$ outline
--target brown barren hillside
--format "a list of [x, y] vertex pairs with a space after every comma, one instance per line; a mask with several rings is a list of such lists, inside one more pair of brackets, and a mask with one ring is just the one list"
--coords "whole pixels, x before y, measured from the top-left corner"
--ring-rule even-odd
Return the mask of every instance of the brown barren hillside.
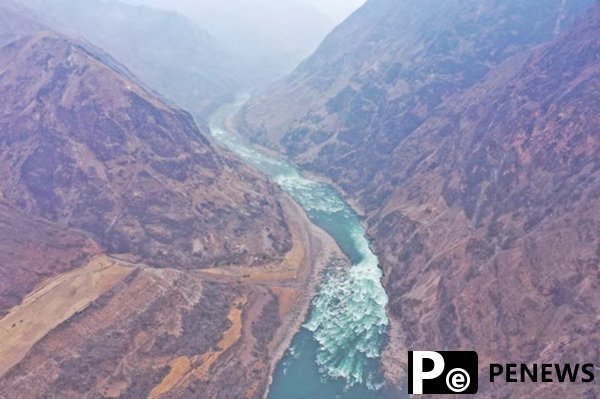
[[82, 233], [67, 230], [60, 226], [54, 225], [40, 218], [34, 218], [7, 206], [3, 201], [0, 192], [0, 318], [5, 315], [13, 307], [21, 302], [38, 284], [59, 274], [84, 265], [88, 257], [100, 251], [100, 247]]
[[218, 150], [203, 136], [187, 113], [171, 108], [120, 73], [118, 63], [86, 45], [54, 33], [46, 32], [16, 40], [0, 50], [0, 309], [0, 397], [30, 399], [44, 397], [75, 399], [86, 397], [127, 398], [262, 398], [275, 362], [306, 313], [319, 269], [336, 253], [336, 245], [311, 226], [303, 212], [262, 177]]
[[[477, 349], [483, 362], [600, 362], [600, 323], [600, 201], [600, 105], [597, 94], [600, 89], [600, 7], [595, 7], [589, 15], [576, 23], [573, 31], [542, 47], [512, 59], [490, 72], [486, 79], [464, 95], [454, 97], [395, 150], [392, 163], [373, 180], [373, 193], [360, 199], [369, 210], [369, 231], [376, 239], [374, 245], [382, 257], [390, 299], [391, 335], [385, 361], [389, 377], [395, 379], [401, 374], [400, 363], [409, 347]], [[495, 384], [492, 391], [484, 386], [484, 397], [536, 398], [542, 395], [596, 397], [593, 385], [540, 384], [536, 385]]]
[[0, 398], [29, 398], [50, 397], [78, 399], [85, 396], [115, 398], [263, 398], [274, 365], [304, 317], [308, 306], [308, 293], [314, 290], [318, 272], [331, 257], [338, 257], [335, 246], [322, 232], [312, 230], [301, 210], [290, 204], [285, 210], [289, 218], [293, 247], [280, 262], [274, 262], [264, 267], [244, 267], [234, 266], [195, 270], [149, 267], [142, 263], [127, 263], [98, 252], [98, 246], [77, 232], [40, 220], [30, 220], [20, 212], [0, 206], [1, 245], [0, 260], [2, 312], [0, 319]]
[[199, 131], [188, 114], [170, 108], [108, 66], [83, 45], [71, 42], [53, 33], [42, 33], [11, 44], [0, 50], [0, 99], [0, 120], [2, 152], [0, 156], [0, 188], [7, 202], [19, 208], [69, 226], [90, 232], [110, 253], [131, 255], [156, 266], [186, 268], [198, 268], [218, 263], [257, 264], [279, 258], [289, 249], [290, 241], [279, 203], [273, 199], [274, 191], [262, 177], [257, 176], [229, 157], [218, 153]]

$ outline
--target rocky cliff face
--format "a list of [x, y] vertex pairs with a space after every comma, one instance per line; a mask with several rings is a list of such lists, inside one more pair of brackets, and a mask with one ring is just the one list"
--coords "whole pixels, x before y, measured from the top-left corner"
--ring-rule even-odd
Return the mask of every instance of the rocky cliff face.
[[301, 213], [283, 205], [279, 191], [262, 178], [210, 144], [185, 112], [170, 107], [118, 71], [125, 69], [86, 44], [46, 31], [17, 40], [0, 49], [0, 297], [0, 397], [25, 398], [53, 397], [190, 398], [201, 396], [207, 398], [262, 397], [279, 343], [305, 299], [304, 292], [310, 272], [312, 244], [298, 224]]
[[[596, 96], [600, 85], [598, 68], [600, 13], [598, 6], [552, 42], [523, 53], [524, 48], [551, 38], [571, 24], [575, 2], [531, 2], [504, 2], [500, 8], [493, 2], [465, 2], [456, 10], [450, 1], [436, 7], [373, 0], [331, 35], [318, 52], [269, 95], [251, 101], [239, 121], [254, 138], [284, 151], [299, 162], [337, 182], [365, 211], [369, 231], [385, 272], [385, 285], [389, 295], [390, 339], [384, 354], [385, 373], [392, 384], [403, 380], [407, 349], [477, 349], [483, 362], [598, 362], [599, 271], [598, 147], [599, 105]], [[559, 397], [566, 394], [593, 398], [598, 393], [590, 386], [506, 384], [482, 385], [480, 397]]]
[[[389, 311], [393, 322], [386, 360], [390, 378], [397, 378], [404, 351], [412, 347], [475, 348], [485, 361], [568, 362], [598, 362], [600, 297], [598, 293], [600, 239], [597, 200], [599, 185], [598, 133], [600, 106], [595, 96], [600, 84], [597, 57], [599, 53], [600, 8], [596, 8], [590, 16], [577, 23], [574, 31], [530, 53], [510, 59], [464, 95], [453, 97], [394, 151], [391, 164], [372, 182], [373, 193], [362, 197], [362, 203], [370, 209], [369, 225], [386, 271], [386, 286], [390, 296]], [[514, 386], [501, 384], [483, 388], [486, 395], [530, 397], [579, 393], [580, 397], [594, 397], [594, 388], [583, 385]]]

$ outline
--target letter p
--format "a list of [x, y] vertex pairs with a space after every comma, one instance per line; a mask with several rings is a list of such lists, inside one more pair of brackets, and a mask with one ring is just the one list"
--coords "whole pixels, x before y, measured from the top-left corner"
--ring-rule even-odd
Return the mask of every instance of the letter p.
[[[443, 356], [439, 353], [432, 351], [411, 351], [409, 355], [409, 393], [416, 394], [423, 394], [423, 381], [437, 378], [443, 373], [445, 366], [445, 362]], [[429, 371], [424, 371], [424, 359], [429, 359], [433, 361], [433, 369]]]

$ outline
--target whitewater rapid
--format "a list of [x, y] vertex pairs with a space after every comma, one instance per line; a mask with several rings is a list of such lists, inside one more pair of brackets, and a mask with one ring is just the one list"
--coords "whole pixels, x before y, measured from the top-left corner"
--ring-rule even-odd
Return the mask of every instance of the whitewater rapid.
[[[317, 343], [313, 361], [324, 379], [318, 383], [326, 384], [327, 379], [343, 381], [344, 391], [359, 384], [373, 391], [380, 385], [379, 359], [387, 332], [388, 321], [385, 309], [388, 299], [381, 283], [382, 272], [378, 265], [378, 258], [371, 250], [362, 225], [356, 214], [330, 185], [311, 180], [303, 176], [292, 164], [268, 155], [257, 149], [240, 137], [226, 130], [225, 119], [236, 112], [243, 103], [242, 99], [217, 110], [210, 119], [210, 130], [215, 141], [231, 150], [248, 163], [269, 176], [298, 203], [303, 207], [313, 222], [329, 233], [353, 262], [351, 268], [330, 267], [311, 306], [310, 316], [303, 327], [313, 335], [309, 338]], [[293, 345], [280, 378], [287, 378], [297, 356], [298, 345]], [[313, 346], [306, 344], [304, 351], [311, 351]], [[309, 374], [304, 370], [297, 373]], [[314, 354], [304, 354], [306, 358]]]

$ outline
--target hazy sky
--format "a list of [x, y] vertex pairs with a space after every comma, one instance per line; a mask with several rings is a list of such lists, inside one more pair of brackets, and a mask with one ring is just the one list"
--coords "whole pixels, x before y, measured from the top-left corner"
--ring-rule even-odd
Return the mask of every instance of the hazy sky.
[[[278, 5], [294, 2], [302, 2], [311, 3], [322, 12], [330, 17], [338, 23], [344, 19], [363, 4], [366, 0], [271, 0]], [[155, 5], [181, 10], [204, 3], [209, 3], [214, 0], [124, 0], [130, 3], [138, 4]], [[251, 4], [255, 2], [262, 5], [265, 4], [265, 0], [246, 0], [246, 3]], [[224, 6], [228, 0], [220, 0]]]
[[365, 0], [306, 0], [311, 2], [318, 8], [323, 12], [334, 18], [336, 22], [340, 22], [365, 2]]

